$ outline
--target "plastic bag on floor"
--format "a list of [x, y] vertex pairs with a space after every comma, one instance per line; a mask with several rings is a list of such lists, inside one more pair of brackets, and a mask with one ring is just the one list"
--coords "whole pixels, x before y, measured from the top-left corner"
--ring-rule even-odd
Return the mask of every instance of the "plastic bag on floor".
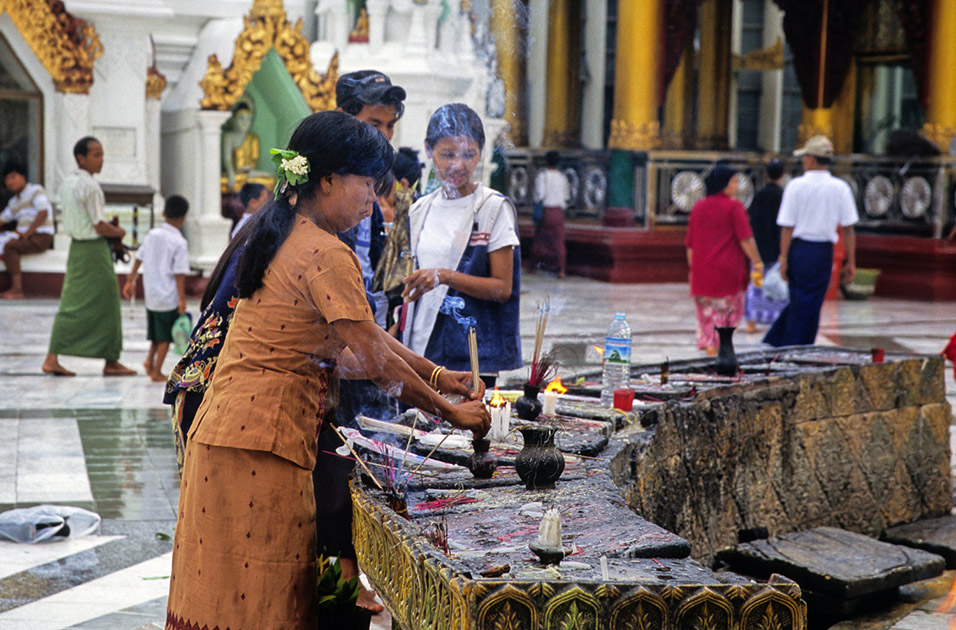
[[101, 518], [97, 513], [72, 506], [41, 505], [34, 507], [10, 510], [0, 513], [0, 538], [22, 543], [33, 543], [85, 536], [95, 533], [99, 529]]

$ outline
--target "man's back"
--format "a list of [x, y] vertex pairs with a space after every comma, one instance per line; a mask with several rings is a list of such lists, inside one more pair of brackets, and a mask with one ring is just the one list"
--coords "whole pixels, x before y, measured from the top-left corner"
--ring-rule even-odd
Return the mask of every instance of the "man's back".
[[793, 228], [793, 237], [815, 242], [829, 241], [835, 243], [837, 239], [837, 227], [855, 224], [858, 220], [856, 205], [851, 189], [846, 182], [821, 169], [813, 169], [790, 181], [784, 190], [777, 222], [780, 226]]

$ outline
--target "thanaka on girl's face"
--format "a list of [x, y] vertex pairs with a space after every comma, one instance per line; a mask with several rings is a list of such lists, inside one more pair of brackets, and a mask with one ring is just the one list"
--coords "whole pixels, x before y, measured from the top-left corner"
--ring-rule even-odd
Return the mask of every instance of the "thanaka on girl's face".
[[430, 152], [436, 172], [443, 185], [447, 197], [467, 196], [474, 191], [473, 176], [481, 156], [481, 151], [476, 141], [469, 136], [453, 136], [439, 139], [431, 149]]

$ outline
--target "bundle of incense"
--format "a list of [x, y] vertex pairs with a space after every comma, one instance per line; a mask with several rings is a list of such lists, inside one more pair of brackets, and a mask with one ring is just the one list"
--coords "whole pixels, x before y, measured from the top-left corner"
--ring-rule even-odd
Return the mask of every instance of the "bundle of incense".
[[479, 390], [478, 382], [479, 376], [478, 347], [477, 342], [476, 331], [474, 327], [470, 327], [468, 335], [469, 349], [471, 366], [473, 381], [473, 390], [477, 393]]
[[541, 346], [542, 348], [544, 334], [546, 329], [549, 315], [549, 306], [547, 302], [539, 311], [536, 326], [534, 349], [532, 357], [533, 363], [537, 363], [540, 356]]
[[343, 437], [343, 441], [350, 440], [355, 444], [376, 453], [383, 454], [397, 461], [405, 460], [410, 465], [419, 464], [415, 471], [422, 467], [436, 471], [468, 471], [465, 467], [430, 458], [434, 450], [426, 458], [413, 453], [407, 453], [398, 447], [365, 437], [357, 430], [346, 427], [336, 427], [337, 432]]

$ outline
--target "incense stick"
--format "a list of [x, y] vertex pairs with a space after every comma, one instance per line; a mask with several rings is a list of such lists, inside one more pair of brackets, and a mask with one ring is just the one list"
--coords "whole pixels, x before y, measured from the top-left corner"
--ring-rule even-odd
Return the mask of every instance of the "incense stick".
[[427, 461], [436, 450], [440, 447], [450, 434], [451, 433], [446, 433], [442, 438], [432, 449], [425, 457], [415, 470], [410, 473], [410, 476], [417, 474], [420, 469]]
[[330, 425], [358, 462], [363, 468], [378, 488], [384, 492], [385, 490], [362, 459], [361, 459], [345, 437], [341, 433], [335, 425]]
[[470, 357], [473, 382], [473, 390], [476, 394], [479, 390], [478, 382], [479, 376], [479, 369], [478, 350], [476, 332], [474, 327], [470, 327], [468, 335]]

